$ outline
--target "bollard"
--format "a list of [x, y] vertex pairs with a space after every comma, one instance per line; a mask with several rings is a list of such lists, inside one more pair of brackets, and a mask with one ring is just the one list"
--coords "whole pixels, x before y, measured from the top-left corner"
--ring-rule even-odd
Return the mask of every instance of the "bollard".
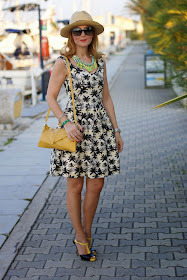
[[19, 89], [12, 88], [8, 88], [6, 89], [0, 89], [0, 101], [1, 99], [0, 106], [0, 124], [13, 124], [17, 118], [19, 118], [21, 115], [23, 104], [23, 95], [21, 90]]

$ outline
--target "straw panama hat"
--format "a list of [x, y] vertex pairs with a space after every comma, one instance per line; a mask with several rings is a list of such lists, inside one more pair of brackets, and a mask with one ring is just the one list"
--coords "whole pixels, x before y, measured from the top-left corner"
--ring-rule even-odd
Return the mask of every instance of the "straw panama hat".
[[93, 20], [90, 14], [89, 14], [85, 11], [78, 11], [72, 14], [69, 25], [61, 29], [60, 34], [63, 37], [68, 38], [69, 34], [70, 31], [75, 27], [83, 25], [86, 25], [94, 27], [95, 32], [98, 36], [100, 34], [104, 31], [104, 27], [99, 23]]

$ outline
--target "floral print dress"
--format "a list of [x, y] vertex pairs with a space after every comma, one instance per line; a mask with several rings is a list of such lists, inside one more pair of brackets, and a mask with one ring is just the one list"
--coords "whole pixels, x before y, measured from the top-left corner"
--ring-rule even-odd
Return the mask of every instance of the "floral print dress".
[[[72, 79], [77, 122], [83, 127], [83, 140], [77, 143], [77, 147], [75, 152], [63, 151], [55, 149], [51, 149], [50, 174], [53, 176], [59, 176], [75, 178], [86, 176], [90, 178], [102, 178], [114, 174], [120, 174], [120, 161], [117, 149], [114, 130], [108, 115], [102, 103], [102, 96], [104, 81], [103, 75], [104, 73], [104, 62], [102, 57], [98, 61], [98, 68], [94, 73], [90, 73], [73, 65], [69, 60]], [[64, 83], [68, 97], [68, 101], [65, 109], [63, 110], [70, 121], [74, 122], [74, 118], [70, 84], [69, 82], [69, 78], [67, 78]], [[61, 56], [59, 57], [63, 60], [67, 66], [65, 57]]]

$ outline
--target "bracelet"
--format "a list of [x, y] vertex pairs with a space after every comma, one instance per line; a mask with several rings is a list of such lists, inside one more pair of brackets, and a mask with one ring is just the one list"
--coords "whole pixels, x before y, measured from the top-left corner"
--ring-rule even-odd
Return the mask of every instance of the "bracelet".
[[66, 120], [62, 123], [61, 127], [64, 127], [65, 124], [71, 120], [68, 119]]
[[65, 114], [64, 112], [58, 119], [58, 122]]
[[120, 134], [121, 130], [122, 129], [117, 128], [113, 130], [116, 132], [119, 132]]

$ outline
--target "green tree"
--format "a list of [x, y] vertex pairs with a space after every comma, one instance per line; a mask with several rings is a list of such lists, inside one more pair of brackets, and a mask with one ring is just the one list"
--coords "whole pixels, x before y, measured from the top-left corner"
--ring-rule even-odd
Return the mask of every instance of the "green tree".
[[162, 54], [168, 63], [167, 63], [170, 74], [170, 79], [175, 79], [178, 85], [186, 91], [187, 89], [187, 71], [186, 73], [187, 65], [187, 0], [179, 0], [175, 1], [171, 0], [130, 0], [128, 7], [135, 13], [140, 15], [144, 28], [145, 38], [147, 42], [152, 48], [156, 53]]

